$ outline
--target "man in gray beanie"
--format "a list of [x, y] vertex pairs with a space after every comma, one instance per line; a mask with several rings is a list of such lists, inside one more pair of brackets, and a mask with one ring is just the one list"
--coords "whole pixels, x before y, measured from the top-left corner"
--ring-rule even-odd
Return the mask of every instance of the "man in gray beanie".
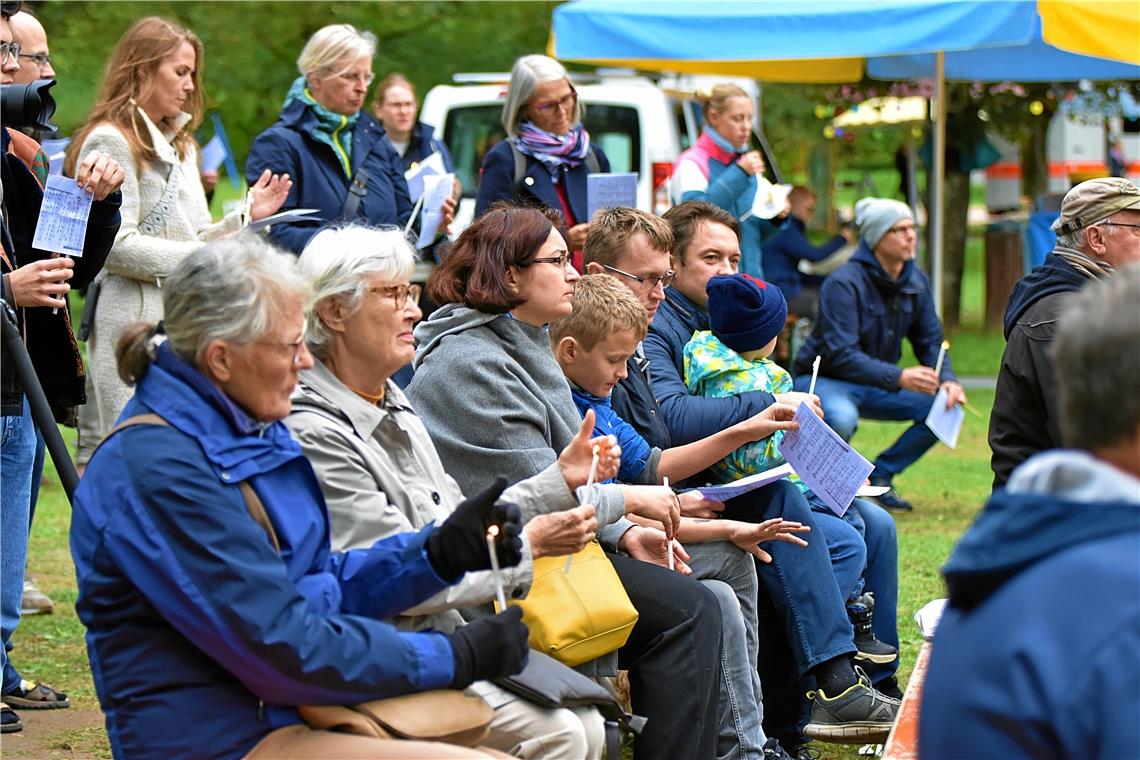
[[[893, 478], [920, 457], [938, 440], [924, 423], [939, 387], [946, 390], [949, 406], [967, 400], [946, 356], [939, 375], [934, 374], [943, 336], [926, 275], [914, 264], [917, 235], [912, 213], [907, 205], [891, 199], [867, 198], [856, 203], [856, 220], [862, 239], [854, 256], [824, 281], [820, 296], [819, 316], [811, 335], [797, 353], [794, 369], [796, 391], [808, 390], [814, 357], [822, 357], [816, 389], [828, 424], [846, 440], [854, 434], [860, 418], [915, 422], [892, 445], [875, 459], [871, 483], [892, 488], [877, 499], [887, 509], [909, 510], [913, 507], [893, 490]], [[899, 367], [903, 336], [908, 338], [921, 365], [904, 369]]]
[[1058, 233], [1055, 249], [1043, 262], [1014, 286], [1005, 315], [1004, 331], [1007, 342], [999, 372], [989, 430], [995, 489], [1004, 485], [1015, 467], [1036, 452], [1061, 446], [1059, 395], [1053, 372], [1052, 343], [1058, 317], [1066, 301], [1091, 281], [1108, 276], [1117, 267], [1140, 260], [1140, 188], [1124, 178], [1108, 178], [1085, 181], [1073, 187], [1063, 198], [1060, 215], [1052, 227]]

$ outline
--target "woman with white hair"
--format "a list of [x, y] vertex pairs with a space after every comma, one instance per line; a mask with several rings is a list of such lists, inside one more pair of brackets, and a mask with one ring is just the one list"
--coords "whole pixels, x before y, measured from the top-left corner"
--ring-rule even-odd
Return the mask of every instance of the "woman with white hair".
[[577, 267], [589, 227], [586, 180], [588, 173], [610, 172], [610, 164], [601, 148], [592, 144], [588, 133], [581, 124], [585, 109], [562, 64], [544, 55], [529, 55], [518, 59], [513, 67], [501, 119], [508, 138], [495, 145], [484, 157], [476, 203], [476, 216], [481, 215], [494, 201], [515, 200], [559, 210], [568, 224], [568, 248], [578, 254], [575, 263]]
[[344, 552], [331, 552], [325, 503], [312, 469], [281, 420], [288, 414], [298, 373], [313, 365], [305, 338], [305, 307], [310, 291], [292, 258], [252, 236], [203, 246], [186, 257], [171, 273], [163, 293], [164, 323], [131, 325], [118, 345], [120, 373], [138, 387], [120, 425], [95, 452], [75, 496], [70, 543], [80, 583], [76, 611], [87, 630], [88, 654], [114, 757], [286, 758], [484, 758], [478, 751], [435, 743], [401, 742], [313, 729], [304, 724], [296, 706], [349, 704], [435, 689], [463, 689], [473, 682], [518, 673], [527, 659], [527, 630], [516, 608], [448, 633], [399, 631], [383, 620], [491, 565], [485, 531], [492, 524], [501, 526], [495, 552], [506, 567], [516, 565], [522, 556], [518, 508], [496, 504], [502, 483], [457, 506], [448, 519]]
[[[456, 481], [446, 473], [428, 433], [403, 392], [389, 378], [413, 356], [412, 328], [422, 315], [416, 303], [419, 287], [408, 282], [414, 266], [413, 251], [400, 231], [352, 226], [322, 233], [306, 249], [298, 263], [314, 289], [305, 340], [314, 358], [313, 367], [302, 372], [287, 422], [317, 474], [328, 506], [333, 550], [339, 551], [368, 546], [382, 538], [446, 520], [465, 497]], [[600, 465], [605, 474], [616, 471], [619, 453], [606, 438], [591, 440], [592, 415], [554, 463], [538, 474], [505, 490], [503, 500], [518, 503], [524, 512], [548, 511], [525, 524], [523, 559], [517, 567], [502, 574], [506, 592], [512, 599], [525, 596], [533, 579], [533, 558], [564, 555], [581, 550], [598, 529], [593, 504], [596, 485], [586, 489], [594, 444], [602, 444], [608, 452]], [[468, 687], [496, 710], [486, 745], [522, 757], [598, 758], [603, 738], [603, 720], [594, 708], [545, 709], [483, 680]], [[496, 595], [491, 573], [469, 573], [463, 580], [396, 616], [393, 622], [402, 630], [432, 629], [450, 634], [465, 625], [459, 609], [489, 604]]]
[[[288, 173], [295, 181], [282, 209], [318, 209], [314, 219], [273, 224], [269, 235], [279, 245], [299, 255], [316, 232], [338, 220], [358, 220], [371, 225], [405, 225], [413, 211], [399, 155], [384, 138], [384, 130], [363, 106], [374, 75], [372, 64], [377, 42], [375, 35], [344, 23], [320, 28], [306, 43], [297, 61], [300, 74], [291, 87], [277, 122], [253, 140], [246, 166], [247, 176], [254, 177], [267, 168]], [[454, 204], [445, 205], [444, 228], [454, 211]]]

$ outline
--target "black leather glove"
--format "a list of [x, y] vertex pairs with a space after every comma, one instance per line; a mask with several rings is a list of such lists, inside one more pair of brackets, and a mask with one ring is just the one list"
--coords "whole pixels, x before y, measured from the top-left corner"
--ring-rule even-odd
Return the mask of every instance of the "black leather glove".
[[490, 569], [491, 565], [486, 540], [487, 529], [492, 525], [500, 526], [495, 540], [496, 554], [501, 567], [516, 566], [522, 558], [521, 514], [517, 505], [494, 503], [506, 486], [506, 480], [498, 477], [492, 484], [475, 496], [461, 502], [451, 516], [428, 537], [426, 547], [431, 564], [443, 579], [453, 581], [465, 572]]
[[525, 665], [529, 654], [528, 638], [529, 634], [527, 626], [521, 621], [523, 611], [518, 607], [509, 607], [505, 612], [490, 617], [480, 618], [458, 629], [448, 636], [454, 655], [454, 675], [450, 687], [456, 689], [463, 689], [474, 681], [500, 678], [519, 673]]

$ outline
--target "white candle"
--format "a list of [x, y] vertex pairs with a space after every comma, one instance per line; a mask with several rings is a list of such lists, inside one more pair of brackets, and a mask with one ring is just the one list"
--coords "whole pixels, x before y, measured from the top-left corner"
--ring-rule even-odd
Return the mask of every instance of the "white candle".
[[493, 525], [488, 528], [486, 536], [486, 541], [488, 548], [492, 572], [499, 612], [505, 611], [506, 607], [506, 601], [502, 581], [500, 567], [495, 549], [495, 538], [499, 532], [499, 526]]
[[821, 361], [821, 356], [817, 355], [813, 361], [812, 370], [812, 375], [808, 393], [810, 395], [814, 395], [814, 392], [818, 376], [819, 369]]

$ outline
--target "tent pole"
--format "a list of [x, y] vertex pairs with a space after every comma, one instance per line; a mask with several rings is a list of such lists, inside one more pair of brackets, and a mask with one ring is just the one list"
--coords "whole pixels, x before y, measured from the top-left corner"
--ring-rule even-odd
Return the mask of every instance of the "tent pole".
[[933, 220], [931, 227], [931, 253], [933, 297], [936, 313], [941, 320], [943, 313], [943, 233], [945, 217], [944, 192], [947, 105], [946, 98], [945, 65], [944, 52], [940, 51], [936, 53], [936, 97], [937, 107], [935, 131], [933, 145], [934, 173], [931, 197], [931, 212]]

